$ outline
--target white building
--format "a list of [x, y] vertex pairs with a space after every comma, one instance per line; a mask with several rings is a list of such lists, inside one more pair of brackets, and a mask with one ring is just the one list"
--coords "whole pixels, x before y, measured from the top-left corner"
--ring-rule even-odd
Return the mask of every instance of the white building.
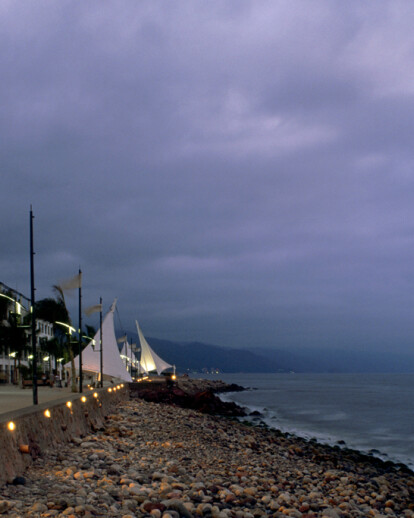
[[[29, 366], [29, 360], [31, 356], [31, 328], [24, 325], [25, 319], [29, 313], [30, 309], [30, 300], [20, 293], [19, 293], [0, 282], [0, 297], [6, 305], [6, 314], [2, 315], [3, 320], [0, 324], [9, 327], [9, 318], [15, 315], [18, 325], [24, 326], [26, 332], [28, 346], [28, 352], [20, 359], [20, 365]], [[0, 352], [0, 383], [8, 383], [13, 382], [15, 377], [16, 351], [13, 350], [13, 344], [7, 345]], [[54, 337], [53, 328], [53, 324], [42, 320], [37, 320], [36, 323], [36, 346], [38, 351], [40, 351], [40, 345], [43, 340], [49, 340]], [[44, 370], [49, 370], [49, 365], [44, 365], [43, 358], [40, 357], [38, 352], [38, 365], [43, 365]]]

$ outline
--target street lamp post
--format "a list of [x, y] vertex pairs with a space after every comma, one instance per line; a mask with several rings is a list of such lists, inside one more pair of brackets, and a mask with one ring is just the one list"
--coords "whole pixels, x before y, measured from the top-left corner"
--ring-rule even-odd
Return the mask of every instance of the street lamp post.
[[102, 336], [103, 338], [102, 323], [102, 297], [100, 297], [100, 387], [103, 388], [103, 343]]
[[35, 296], [34, 273], [34, 255], [33, 232], [33, 219], [34, 219], [32, 207], [30, 209], [30, 268], [31, 290], [31, 317], [32, 351], [33, 358], [32, 363], [33, 396], [33, 404], [36, 405], [38, 404], [37, 375], [36, 343], [36, 331], [35, 308]]
[[80, 269], [79, 270], [79, 392], [82, 393], [83, 391], [83, 384], [82, 361], [82, 315], [81, 302], [82, 298], [81, 291], [81, 284], [82, 273]]

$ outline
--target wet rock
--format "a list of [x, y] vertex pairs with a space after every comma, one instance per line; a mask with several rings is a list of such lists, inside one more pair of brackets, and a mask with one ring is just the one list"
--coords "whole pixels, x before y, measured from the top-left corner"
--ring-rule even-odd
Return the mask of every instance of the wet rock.
[[5, 513], [9, 510], [12, 505], [12, 503], [6, 500], [0, 500], [0, 514], [4, 514]]
[[159, 502], [148, 502], [143, 505], [143, 509], [148, 512], [150, 512], [154, 510], [158, 510], [161, 512], [165, 511], [166, 507], [163, 503]]
[[177, 499], [168, 499], [170, 500], [166, 500], [162, 501], [162, 503], [168, 511], [173, 510], [179, 513], [179, 515], [185, 518], [193, 518], [193, 517], [192, 513], [188, 510], [181, 500]]
[[32, 513], [33, 512], [42, 513], [47, 511], [48, 509], [46, 505], [42, 503], [34, 503], [31, 508]]
[[26, 479], [24, 477], [20, 476], [17, 476], [13, 479], [12, 484], [15, 485], [25, 485], [26, 483]]

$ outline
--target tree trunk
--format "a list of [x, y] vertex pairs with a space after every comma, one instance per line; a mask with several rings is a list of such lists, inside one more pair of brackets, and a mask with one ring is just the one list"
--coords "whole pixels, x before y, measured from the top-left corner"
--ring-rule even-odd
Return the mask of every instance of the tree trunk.
[[71, 371], [71, 391], [74, 392], [78, 392], [78, 390], [76, 380], [76, 375], [75, 362], [73, 352], [74, 351], [70, 350]]
[[17, 371], [17, 384], [21, 387], [23, 387], [22, 381], [22, 377], [20, 371], [21, 361], [20, 356], [18, 360]]

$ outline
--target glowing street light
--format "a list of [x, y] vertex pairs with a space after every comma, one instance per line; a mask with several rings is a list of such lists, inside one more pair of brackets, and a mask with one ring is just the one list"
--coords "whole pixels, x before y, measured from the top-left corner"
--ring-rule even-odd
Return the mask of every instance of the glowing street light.
[[82, 335], [82, 338], [84, 338], [88, 340], [88, 341], [92, 343], [93, 347], [94, 346], [96, 345], [96, 341], [92, 338], [86, 335]]
[[21, 304], [16, 300], [2, 293], [0, 293], [0, 296], [7, 299], [15, 304], [15, 313], [19, 315], [21, 315]]
[[68, 324], [63, 322], [57, 321], [54, 323], [65, 327], [68, 328], [69, 332], [70, 335], [75, 332], [77, 330]]

